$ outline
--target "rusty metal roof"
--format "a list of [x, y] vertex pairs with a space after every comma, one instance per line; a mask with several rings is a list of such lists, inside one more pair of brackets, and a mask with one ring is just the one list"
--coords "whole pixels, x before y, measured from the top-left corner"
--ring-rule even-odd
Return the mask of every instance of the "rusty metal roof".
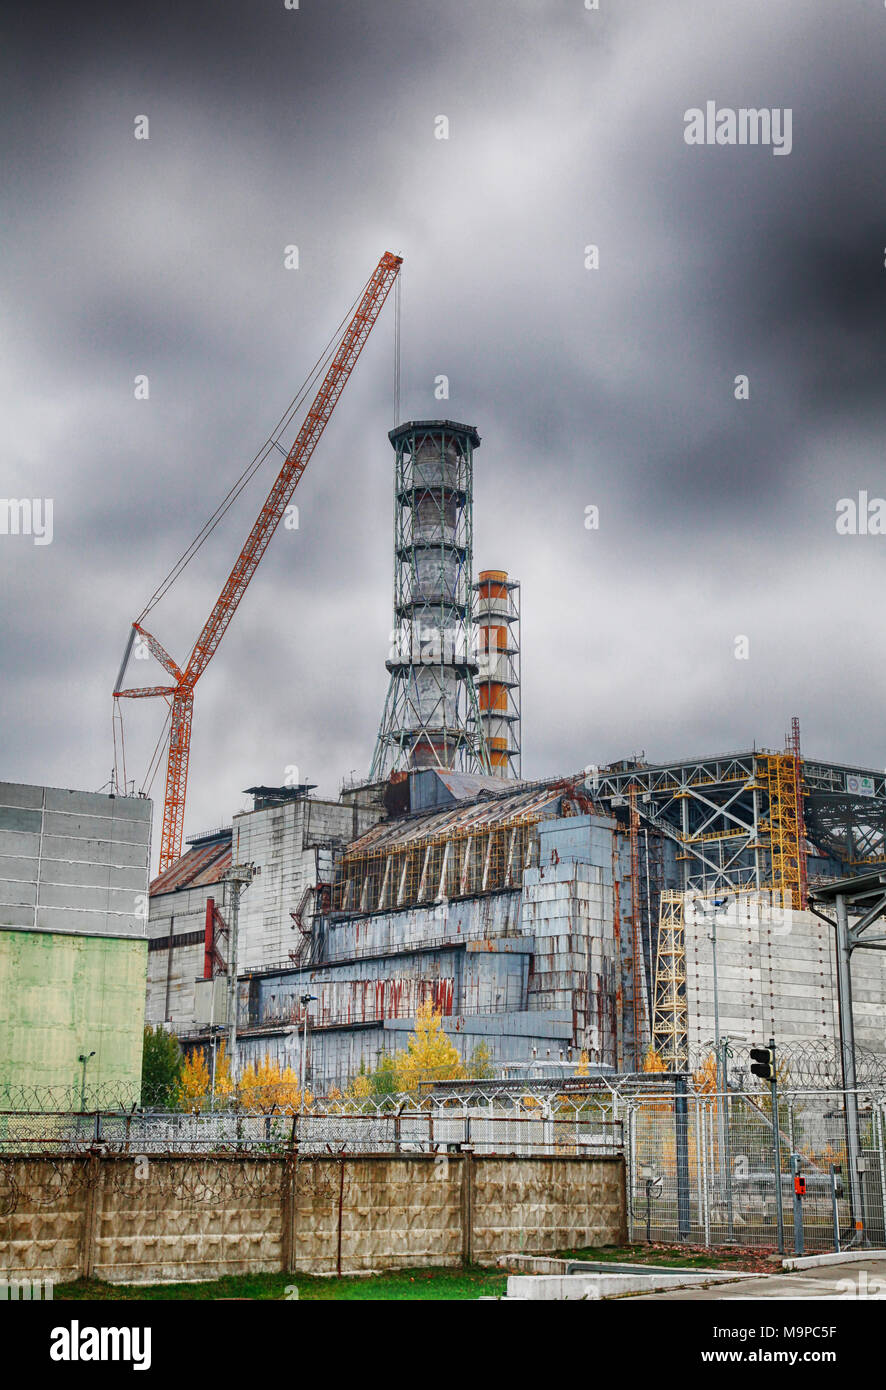
[[458, 833], [484, 829], [492, 825], [517, 819], [536, 820], [556, 815], [565, 792], [561, 783], [554, 785], [537, 785], [496, 796], [486, 795], [479, 799], [425, 812], [418, 812], [392, 821], [380, 822], [346, 847], [345, 858], [357, 857], [414, 842], [423, 842], [430, 839], [443, 839]]
[[150, 895], [154, 896], [186, 888], [205, 886], [222, 881], [231, 865], [232, 855], [232, 833], [229, 829], [218, 836], [195, 845], [150, 883]]

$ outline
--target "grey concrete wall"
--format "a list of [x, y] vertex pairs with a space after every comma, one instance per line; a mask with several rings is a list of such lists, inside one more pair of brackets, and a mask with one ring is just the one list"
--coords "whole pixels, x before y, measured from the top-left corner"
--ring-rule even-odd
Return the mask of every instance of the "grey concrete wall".
[[152, 803], [144, 799], [20, 784], [0, 783], [0, 927], [86, 935], [144, 937], [146, 932]]
[[[380, 810], [304, 799], [241, 814], [234, 818], [233, 852], [236, 862], [252, 862], [262, 871], [242, 893], [240, 906], [239, 969], [250, 970], [285, 961], [302, 940], [289, 914], [298, 907], [305, 889], [329, 877], [330, 844], [351, 839], [377, 821]], [[150, 950], [146, 1015], [148, 1023], [168, 1022], [180, 1033], [194, 1028], [194, 985], [203, 972], [203, 943]], [[229, 886], [223, 882], [198, 888], [184, 889], [151, 897], [148, 935], [153, 941], [181, 938], [204, 930], [206, 899], [212, 896], [223, 916], [227, 917]]]
[[[812, 913], [782, 909], [776, 895], [762, 891], [739, 896], [717, 915], [717, 953], [718, 997], [721, 1032], [764, 1041], [772, 1034], [782, 1044], [837, 1040], [836, 971], [833, 930]], [[712, 916], [692, 907], [692, 899], [687, 900], [685, 936], [690, 1047], [699, 1047], [714, 1035], [714, 1006], [711, 931]], [[886, 953], [855, 951], [852, 966], [857, 1043], [879, 1053], [886, 1053]]]
[[520, 1012], [527, 1008], [529, 963], [533, 948], [532, 938], [463, 940], [449, 949], [429, 947], [406, 950], [390, 958], [368, 956], [348, 962], [256, 976], [240, 981], [240, 1019], [247, 1024], [291, 1022], [301, 1017], [299, 999], [306, 991], [317, 996], [310, 1013], [313, 1028], [344, 1022], [365, 1023], [391, 1018], [412, 1019], [419, 1005], [429, 999], [444, 1014]]
[[244, 970], [286, 960], [298, 941], [289, 913], [297, 908], [306, 886], [317, 884], [317, 848], [345, 844], [379, 820], [380, 810], [317, 800], [302, 799], [234, 816], [233, 854], [235, 862], [252, 862], [261, 867], [261, 874], [242, 895], [240, 917], [240, 963]]
[[[169, 1021], [177, 1031], [186, 1031], [194, 1027], [195, 981], [203, 975], [206, 900], [212, 897], [223, 916], [227, 916], [229, 885], [222, 882], [199, 888], [187, 889], [151, 897], [147, 931], [150, 942], [168, 942], [171, 935], [176, 944], [159, 949], [149, 948], [146, 1012], [146, 1023], [153, 1025]], [[178, 944], [182, 938], [200, 934], [200, 940], [194, 944]]]
[[572, 1018], [574, 1042], [595, 1060], [614, 1064], [616, 1049], [616, 996], [617, 964], [613, 922], [611, 885], [604, 883], [602, 867], [573, 860], [563, 861], [524, 873], [523, 923], [535, 940], [528, 1000], [529, 1009], [565, 1011]]
[[[485, 1042], [495, 1063], [556, 1062], [572, 1045], [572, 1016], [564, 1012], [534, 1010], [530, 1011], [453, 1015], [445, 1019], [445, 1032], [465, 1063], [479, 1044]], [[405, 1017], [363, 1026], [326, 1028], [309, 1032], [307, 1073], [311, 1087], [318, 1095], [334, 1084], [342, 1091], [362, 1067], [373, 1071], [383, 1051], [389, 1055], [407, 1047], [410, 1034], [415, 1030], [415, 1018]], [[301, 1037], [290, 1028], [254, 1036], [242, 1035], [238, 1042], [241, 1063], [260, 1062], [266, 1055], [283, 1065], [299, 1068]]]
[[403, 952], [438, 941], [488, 940], [520, 935], [522, 894], [515, 889], [474, 898], [453, 900], [398, 911], [356, 916], [324, 924], [323, 957], [324, 961], [342, 961], [374, 952], [385, 954]]
[[557, 819], [540, 825], [538, 867], [524, 872], [522, 927], [535, 941], [529, 992], [529, 1008], [564, 1011], [572, 1017], [574, 1043], [596, 1061], [614, 1064], [617, 1052], [618, 939], [616, 934], [614, 872], [615, 822], [609, 817], [586, 815]]
[[490, 1263], [504, 1253], [550, 1254], [562, 1249], [621, 1242], [626, 1238], [624, 1165], [622, 1157], [493, 1157], [459, 1156], [354, 1156], [341, 1159], [214, 1157], [8, 1159], [0, 1163], [0, 1270], [5, 1278], [69, 1280], [84, 1276], [119, 1282], [207, 1279], [224, 1275], [284, 1270], [297, 1273], [359, 1272], [374, 1269]]

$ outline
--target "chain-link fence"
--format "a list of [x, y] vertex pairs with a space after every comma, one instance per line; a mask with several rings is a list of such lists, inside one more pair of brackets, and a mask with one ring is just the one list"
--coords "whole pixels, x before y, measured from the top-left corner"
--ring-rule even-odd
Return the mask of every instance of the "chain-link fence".
[[530, 1113], [491, 1113], [489, 1109], [443, 1110], [402, 1106], [384, 1111], [280, 1114], [257, 1113], [240, 1110], [183, 1114], [169, 1112], [105, 1113], [0, 1113], [0, 1154], [56, 1154], [100, 1151], [110, 1153], [158, 1153], [281, 1152], [292, 1149], [302, 1154], [383, 1153], [435, 1153], [472, 1148], [476, 1153], [556, 1154], [590, 1156], [623, 1151], [623, 1126], [600, 1112], [557, 1114], [549, 1107]]
[[[634, 1094], [623, 1103], [630, 1231], [633, 1239], [712, 1245], [732, 1244], [776, 1249], [779, 1238], [779, 1194], [786, 1252], [801, 1244], [807, 1253], [844, 1247], [854, 1240], [884, 1246], [886, 1198], [886, 1100], [881, 1092], [855, 1091], [858, 1142], [854, 1172], [850, 1160], [851, 1105], [847, 1116], [847, 1092], [836, 1090], [793, 1090], [780, 1096], [776, 1122], [768, 1093], [691, 1094], [666, 1087], [651, 1094]], [[803, 1242], [795, 1231], [795, 1177], [803, 1194], [796, 1197], [797, 1219]]]
[[[767, 1085], [734, 1086], [724, 1095], [711, 1089], [712, 1070], [685, 1073], [641, 1074], [539, 1081], [496, 1078], [442, 1082], [413, 1094], [324, 1098], [299, 1111], [270, 1093], [262, 1109], [194, 1107], [193, 1112], [109, 1105], [88, 1110], [33, 1105], [0, 1106], [0, 1154], [274, 1154], [293, 1152], [313, 1157], [363, 1153], [447, 1153], [469, 1147], [478, 1153], [593, 1155], [625, 1152], [630, 1239], [777, 1249], [780, 1211], [786, 1252], [795, 1250], [795, 1177], [801, 1178], [797, 1231], [807, 1252], [862, 1242], [886, 1246], [886, 1087], [882, 1078], [849, 1094], [835, 1085], [780, 1085], [777, 1122]], [[825, 1056], [804, 1064], [816, 1078], [834, 1066]]]

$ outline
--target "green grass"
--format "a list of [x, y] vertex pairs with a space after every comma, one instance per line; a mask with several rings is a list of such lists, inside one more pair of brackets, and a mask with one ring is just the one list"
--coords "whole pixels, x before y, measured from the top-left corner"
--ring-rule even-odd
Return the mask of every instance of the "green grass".
[[211, 1282], [152, 1285], [126, 1285], [84, 1280], [56, 1286], [53, 1292], [54, 1300], [118, 1301], [239, 1300], [283, 1300], [292, 1296], [287, 1290], [297, 1289], [298, 1300], [365, 1300], [388, 1301], [475, 1300], [481, 1295], [503, 1295], [508, 1277], [500, 1271], [481, 1267], [466, 1269], [416, 1268], [376, 1275], [339, 1277], [322, 1277], [299, 1274], [259, 1274], [225, 1277]]
[[[507, 1274], [499, 1269], [472, 1267], [465, 1269], [415, 1268], [375, 1275], [330, 1277], [302, 1274], [256, 1274], [224, 1277], [210, 1282], [143, 1285], [110, 1284], [94, 1280], [57, 1285], [54, 1290], [54, 1300], [117, 1301], [149, 1301], [286, 1300], [296, 1288], [299, 1301], [402, 1301], [475, 1300], [482, 1295], [501, 1296], [506, 1292]], [[559, 1251], [556, 1258], [641, 1264], [659, 1267], [716, 1268], [755, 1271], [768, 1267], [763, 1252], [728, 1248], [701, 1251], [696, 1247], [637, 1244]]]

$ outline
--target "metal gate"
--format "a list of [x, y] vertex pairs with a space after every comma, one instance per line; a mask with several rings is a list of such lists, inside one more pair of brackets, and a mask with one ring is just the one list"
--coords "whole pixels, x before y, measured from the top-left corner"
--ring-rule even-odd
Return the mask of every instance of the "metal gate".
[[776, 1177], [776, 1141], [769, 1097], [763, 1093], [687, 1095], [659, 1094], [631, 1096], [624, 1109], [630, 1233], [632, 1240], [777, 1248], [778, 1236], [778, 1197], [780, 1188], [786, 1251], [794, 1251], [794, 1181], [790, 1156], [806, 1190], [799, 1203], [804, 1248], [807, 1253], [845, 1248], [856, 1235], [857, 1222], [862, 1222], [859, 1237], [878, 1247], [886, 1244], [884, 1217], [886, 1206], [886, 1098], [876, 1093], [856, 1092], [860, 1159], [853, 1192], [848, 1157], [845, 1091], [791, 1091], [780, 1097], [777, 1131], [778, 1173]]

